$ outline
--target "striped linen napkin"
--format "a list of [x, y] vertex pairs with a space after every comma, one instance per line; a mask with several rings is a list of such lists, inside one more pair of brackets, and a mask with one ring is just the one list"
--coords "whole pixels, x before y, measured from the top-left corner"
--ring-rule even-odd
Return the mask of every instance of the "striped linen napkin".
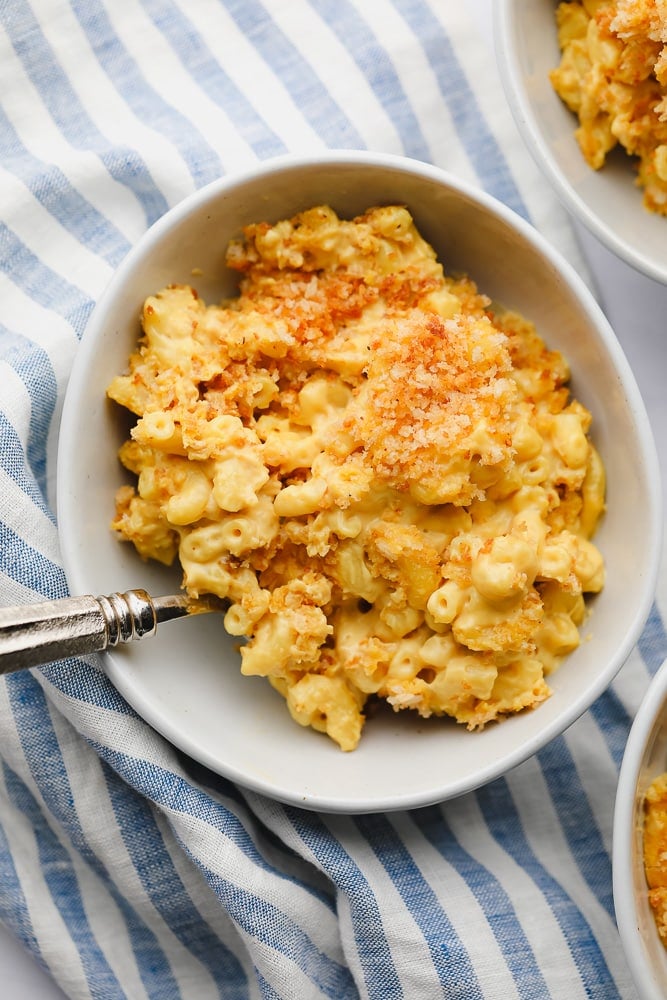
[[[655, 609], [641, 641], [611, 689], [572, 728], [510, 774], [454, 801], [410, 812], [353, 817], [312, 814], [246, 792], [185, 759], [129, 709], [105, 678], [85, 662], [12, 675], [0, 683], [0, 917], [71, 997], [120, 998], [378, 998], [609, 998], [634, 996], [614, 922], [610, 854], [615, 783], [629, 725], [650, 677], [667, 653], [667, 636]], [[58, 415], [71, 365], [88, 316], [115, 268], [148, 226], [186, 195], [220, 175], [286, 151], [311, 152], [327, 147], [364, 148], [404, 154], [440, 165], [492, 193], [530, 220], [582, 269], [566, 218], [516, 136], [484, 35], [469, 21], [471, 5], [443, 0], [10, 0], [0, 5], [0, 230], [2, 251], [0, 329], [0, 602], [8, 606], [66, 594], [52, 503]]]

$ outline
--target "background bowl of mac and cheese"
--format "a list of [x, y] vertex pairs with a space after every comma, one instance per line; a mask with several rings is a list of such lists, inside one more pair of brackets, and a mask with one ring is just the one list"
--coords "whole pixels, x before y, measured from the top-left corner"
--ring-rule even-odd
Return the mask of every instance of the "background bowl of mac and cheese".
[[225, 635], [221, 617], [209, 615], [163, 626], [156, 637], [103, 654], [106, 673], [126, 699], [153, 727], [193, 758], [246, 787], [296, 805], [332, 811], [359, 812], [415, 807], [446, 799], [482, 785], [527, 758], [574, 721], [608, 685], [630, 653], [650, 609], [657, 570], [660, 515], [657, 464], [648, 421], [634, 378], [610, 327], [581, 279], [530, 226], [496, 201], [431, 166], [395, 156], [341, 151], [311, 157], [274, 159], [243, 175], [222, 179], [192, 195], [160, 220], [125, 259], [89, 321], [71, 377], [62, 418], [58, 464], [58, 517], [65, 568], [72, 592], [97, 594], [143, 586], [155, 595], [179, 589], [180, 572], [141, 562], [132, 546], [119, 543], [109, 528], [116, 490], [124, 478], [116, 453], [128, 430], [122, 415], [104, 396], [111, 377], [124, 370], [139, 333], [139, 316], [144, 297], [170, 283], [193, 283], [206, 302], [234, 293], [236, 280], [224, 265], [226, 243], [248, 222], [276, 220], [325, 202], [346, 218], [377, 204], [401, 202], [408, 207], [424, 237], [433, 244], [447, 270], [468, 272], [488, 296], [532, 319], [549, 346], [562, 350], [572, 364], [572, 391], [593, 413], [592, 437], [605, 462], [608, 479], [608, 511], [595, 538], [606, 559], [608, 578], [604, 591], [594, 600], [581, 645], [552, 678], [553, 696], [538, 708], [472, 734], [448, 719], [423, 720], [411, 712], [381, 712], [367, 722], [359, 749], [346, 755], [329, 739], [293, 722], [280, 695], [262, 678], [240, 676], [237, 641]]
[[667, 770], [667, 660], [654, 676], [636, 714], [626, 746], [620, 772], [615, 805], [613, 843], [613, 877], [614, 899], [618, 927], [626, 956], [641, 1000], [662, 1000], [667, 994], [667, 950], [660, 939], [649, 902], [643, 855], [644, 800], [651, 783]]
[[615, 255], [654, 280], [667, 284], [667, 218], [648, 211], [642, 204], [642, 192], [635, 184], [636, 172], [632, 161], [620, 147], [612, 152], [601, 170], [595, 171], [585, 161], [574, 136], [577, 120], [553, 89], [548, 75], [560, 62], [555, 13], [557, 4], [554, 0], [499, 0], [494, 7], [494, 30], [497, 58], [506, 95], [519, 131], [538, 165], [567, 209]]

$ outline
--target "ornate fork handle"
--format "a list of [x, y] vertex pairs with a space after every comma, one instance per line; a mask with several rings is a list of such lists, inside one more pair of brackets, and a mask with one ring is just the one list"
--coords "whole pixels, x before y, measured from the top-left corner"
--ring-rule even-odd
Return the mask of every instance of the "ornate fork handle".
[[193, 614], [220, 610], [222, 605], [216, 598], [193, 599], [184, 594], [153, 598], [144, 590], [135, 590], [98, 597], [90, 595], [64, 598], [37, 604], [0, 609], [0, 675], [64, 658], [104, 650], [126, 642], [155, 634], [158, 624]]

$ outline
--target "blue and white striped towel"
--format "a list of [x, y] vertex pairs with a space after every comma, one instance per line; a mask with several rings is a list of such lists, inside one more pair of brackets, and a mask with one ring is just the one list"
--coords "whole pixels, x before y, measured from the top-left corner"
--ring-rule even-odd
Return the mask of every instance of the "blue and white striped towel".
[[[185, 760], [125, 706], [103, 676], [92, 703], [83, 663], [70, 673], [57, 667], [9, 676], [0, 686], [0, 917], [72, 998], [193, 998], [407, 998], [611, 998], [633, 996], [613, 917], [610, 847], [615, 782], [630, 722], [652, 673], [667, 653], [667, 639], [656, 609], [634, 654], [613, 686], [571, 730], [505, 777], [455, 801], [411, 812], [351, 818], [311, 814], [250, 794]], [[91, 307], [129, 248], [165, 210], [211, 179], [280, 152], [351, 146], [400, 153], [436, 163], [479, 185], [528, 217], [572, 260], [579, 261], [568, 223], [517, 139], [484, 38], [468, 23], [469, 5], [447, 0], [4, 0], [0, 5], [0, 232], [3, 262], [0, 277], [0, 602], [11, 605], [66, 593], [52, 508], [53, 446], [67, 376]]]

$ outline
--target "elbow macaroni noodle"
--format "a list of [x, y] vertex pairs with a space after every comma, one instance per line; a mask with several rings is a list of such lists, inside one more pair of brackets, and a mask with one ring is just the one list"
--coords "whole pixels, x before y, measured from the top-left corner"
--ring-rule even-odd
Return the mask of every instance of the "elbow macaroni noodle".
[[589, 437], [590, 413], [568, 394], [568, 366], [561, 355], [547, 349], [530, 323], [515, 313], [496, 310], [466, 277], [448, 277], [403, 206], [376, 207], [352, 221], [343, 221], [324, 205], [275, 224], [253, 224], [228, 249], [228, 264], [241, 274], [239, 295], [221, 305], [207, 306], [189, 286], [171, 286], [145, 300], [142, 340], [125, 373], [113, 379], [108, 395], [138, 416], [119, 457], [137, 482], [119, 489], [113, 527], [146, 558], [180, 562], [189, 594], [214, 593], [228, 602], [224, 627], [241, 637], [241, 672], [264, 676], [283, 695], [296, 722], [325, 732], [346, 751], [358, 744], [369, 698], [430, 715], [449, 715], [472, 730], [543, 701], [550, 694], [546, 676], [579, 644], [585, 593], [600, 591], [605, 576], [601, 555], [589, 540], [604, 506], [604, 469]]
[[550, 73], [554, 89], [580, 120], [575, 135], [587, 163], [594, 169], [602, 168], [610, 151], [618, 144], [637, 160], [638, 170], [637, 184], [644, 190], [644, 204], [651, 211], [667, 216], [667, 4], [662, 0], [566, 0], [557, 6], [558, 39], [561, 52], [560, 65]]

